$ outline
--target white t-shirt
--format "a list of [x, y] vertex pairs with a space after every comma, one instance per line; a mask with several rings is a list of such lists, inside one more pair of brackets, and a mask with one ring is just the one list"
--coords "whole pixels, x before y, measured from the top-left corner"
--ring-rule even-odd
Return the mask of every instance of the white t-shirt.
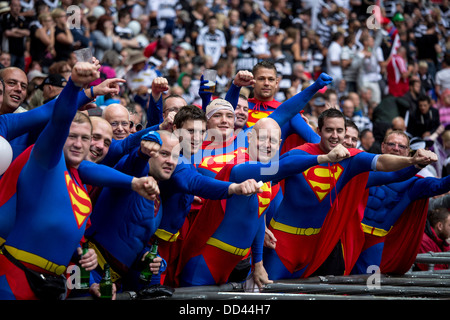
[[444, 68], [446, 69], [439, 70], [436, 74], [435, 80], [437, 85], [441, 86], [441, 91], [445, 90], [446, 89], [450, 89], [450, 68]]
[[196, 45], [199, 46], [199, 45], [203, 46], [204, 51], [205, 55], [211, 56], [215, 66], [220, 58], [221, 54], [221, 48], [225, 48], [227, 44], [226, 39], [224, 34], [221, 30], [217, 30], [216, 29], [214, 33], [210, 33], [209, 28], [207, 26], [201, 29], [196, 41]]
[[340, 63], [341, 57], [342, 47], [338, 43], [333, 41], [330, 45], [328, 50], [327, 57], [327, 72], [332, 78], [336, 80], [338, 79], [342, 79], [342, 69], [340, 64], [338, 65], [334, 65], [330, 63], [333, 61], [339, 61]]

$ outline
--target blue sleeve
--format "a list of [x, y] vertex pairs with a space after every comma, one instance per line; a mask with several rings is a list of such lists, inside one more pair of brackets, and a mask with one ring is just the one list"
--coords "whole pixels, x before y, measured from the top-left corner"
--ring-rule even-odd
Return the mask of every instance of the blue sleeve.
[[417, 199], [426, 198], [438, 195], [444, 194], [450, 191], [450, 175], [440, 179], [431, 177], [423, 178], [418, 179], [416, 183], [410, 188], [409, 193], [410, 199], [416, 200]]
[[148, 120], [146, 128], [158, 125], [164, 121], [163, 116], [163, 109], [162, 96], [156, 101], [154, 100], [152, 95], [150, 95], [149, 101], [149, 105], [147, 109], [147, 118]]
[[225, 99], [226, 100], [231, 103], [231, 104], [233, 107], [233, 109], [236, 109], [238, 103], [241, 87], [234, 85], [234, 83], [232, 82], [226, 94]]
[[115, 188], [126, 188], [131, 189], [131, 182], [133, 177], [125, 174], [108, 166], [97, 164], [89, 161], [83, 160], [78, 168], [78, 172], [83, 183], [91, 185]]
[[265, 233], [265, 221], [262, 217], [259, 219], [259, 223], [260, 223], [258, 228], [257, 233], [251, 247], [252, 257], [252, 264], [258, 263], [258, 262], [262, 261], [263, 257], [263, 249]]
[[121, 158], [129, 153], [134, 149], [139, 146], [143, 135], [144, 135], [151, 131], [155, 131], [159, 130], [159, 124], [139, 131], [130, 135], [126, 138], [121, 140], [115, 140], [113, 139], [108, 152], [104, 159], [102, 160], [101, 164], [110, 166], [114, 166]]
[[142, 177], [148, 175], [148, 162], [149, 156], [145, 155], [140, 152], [140, 147], [137, 147], [131, 152], [120, 160], [114, 168], [124, 173], [134, 177]]
[[412, 166], [396, 171], [390, 172], [370, 171], [368, 181], [365, 188], [369, 188], [373, 186], [378, 186], [391, 183], [398, 182], [414, 177], [420, 170]]
[[76, 87], [70, 78], [66, 85], [56, 100], [52, 114], [48, 123], [37, 140], [33, 149], [32, 155], [41, 166], [45, 168], [51, 168], [55, 166], [61, 158], [63, 147], [68, 136], [71, 124], [78, 108], [78, 96], [80, 88]]
[[326, 85], [331, 82], [331, 77], [325, 74], [321, 74], [319, 78], [311, 85], [302, 91], [298, 93], [278, 106], [275, 111], [270, 114], [269, 117], [273, 118], [281, 127], [297, 114], [305, 107], [309, 100], [313, 97], [315, 93]]
[[290, 127], [292, 132], [298, 134], [301, 138], [307, 142], [312, 143], [319, 143], [321, 139], [319, 135], [309, 126], [301, 116], [300, 114], [296, 114], [288, 123]]
[[279, 181], [293, 175], [298, 174], [313, 166], [318, 164], [317, 160], [318, 156], [316, 155], [311, 155], [301, 154], [296, 150], [291, 150], [283, 155], [278, 161], [272, 161], [266, 164], [259, 162], [247, 162], [236, 166], [231, 170], [230, 180], [239, 183], [249, 179], [254, 179], [258, 181], [266, 182], [270, 181], [274, 182]]
[[184, 164], [179, 164], [177, 167], [183, 166], [181, 168], [175, 171], [170, 179], [170, 183], [173, 192], [181, 192], [196, 195], [206, 199], [214, 199], [212, 200], [224, 199], [228, 197], [228, 189], [232, 182], [221, 181], [201, 174], [195, 170], [191, 170], [187, 168], [183, 168]]

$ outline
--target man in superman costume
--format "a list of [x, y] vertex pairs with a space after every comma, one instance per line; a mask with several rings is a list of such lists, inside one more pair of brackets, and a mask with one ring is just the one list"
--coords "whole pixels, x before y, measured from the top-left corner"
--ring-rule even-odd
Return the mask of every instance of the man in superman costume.
[[[239, 90], [233, 90], [237, 95], [229, 95], [229, 102], [223, 99], [215, 99], [208, 104], [210, 110], [221, 109], [211, 115], [206, 109], [208, 136], [204, 142], [201, 149], [191, 157], [191, 161], [195, 164], [200, 173], [213, 177], [218, 173], [225, 163], [243, 156], [248, 146], [248, 141], [246, 133], [234, 135], [234, 124], [235, 118], [233, 112], [238, 100]], [[311, 128], [301, 117], [299, 113], [316, 92], [333, 81], [327, 74], [321, 74], [318, 80], [306, 89], [284, 102], [273, 112], [266, 116], [273, 119], [279, 124], [282, 129], [282, 144], [288, 135], [295, 131], [306, 141], [318, 141], [318, 137]], [[232, 105], [233, 109], [231, 111], [227, 104]], [[270, 71], [276, 75], [276, 69]], [[290, 124], [295, 120], [296, 122], [295, 126]]]
[[[328, 155], [313, 156], [307, 155], [284, 157], [279, 161], [271, 162], [272, 158], [277, 154], [280, 144], [281, 131], [276, 121], [270, 118], [259, 120], [254, 127], [249, 138], [249, 151], [239, 164], [226, 164], [218, 174], [216, 178], [221, 180], [239, 182], [245, 179], [255, 179], [265, 183], [261, 188], [263, 192], [248, 197], [235, 195], [225, 200], [207, 200], [191, 226], [182, 246], [179, 263], [177, 267], [177, 285], [184, 286], [191, 286], [221, 284], [226, 282], [236, 265], [251, 252], [254, 269], [254, 280], [260, 286], [269, 282], [262, 263], [262, 252], [265, 230], [265, 221], [264, 216], [272, 198], [271, 185], [270, 181], [274, 178], [281, 179], [304, 170], [314, 165], [331, 161], [335, 161], [348, 156], [347, 150], [341, 146]], [[278, 169], [272, 174], [268, 174], [264, 171], [274, 166]]]
[[[450, 179], [446, 177], [441, 179], [429, 177], [423, 178], [419, 173], [403, 181], [394, 183], [380, 183], [368, 185], [368, 200], [364, 212], [364, 217], [362, 221], [362, 226], [365, 233], [365, 239], [362, 251], [351, 273], [358, 274], [370, 273], [369, 266], [379, 266], [382, 273], [403, 274], [409, 270], [413, 264], [419, 249], [426, 221], [429, 197], [445, 193], [450, 190]], [[385, 137], [382, 147], [382, 153], [404, 156], [408, 155], [409, 149], [409, 139], [403, 132], [395, 131]], [[419, 149], [416, 153], [424, 151]]]
[[[59, 297], [61, 288], [64, 294], [64, 283], [63, 274], [73, 255], [78, 256], [77, 252], [91, 208], [90, 201], [77, 169], [89, 150], [92, 127], [87, 116], [77, 112], [77, 99], [81, 85], [89, 83], [98, 77], [99, 64], [79, 63], [73, 68], [72, 77], [57, 99], [49, 122], [34, 145], [25, 151], [24, 155], [29, 158], [17, 169], [14, 161], [4, 176], [5, 180], [9, 171], [20, 170], [17, 182], [17, 201], [14, 216], [15, 221], [6, 239], [0, 258], [0, 295], [2, 299], [35, 299], [39, 297], [31, 287], [33, 282], [28, 280], [23, 270], [32, 270], [54, 280], [58, 284], [56, 291], [46, 292], [55, 299]], [[97, 262], [92, 260], [89, 265], [82, 265], [87, 268], [94, 268]], [[67, 101], [74, 101], [68, 105]]]
[[[264, 249], [264, 265], [271, 279], [275, 280], [280, 279], [307, 277], [313, 273], [325, 261], [344, 233], [349, 240], [356, 240], [363, 237], [360, 224], [362, 220], [357, 213], [357, 209], [364, 194], [364, 188], [360, 187], [366, 185], [369, 171], [395, 171], [417, 163], [422, 163], [430, 159], [417, 156], [412, 158], [370, 154], [349, 149], [351, 157], [336, 164], [327, 166], [321, 165], [313, 167], [300, 174], [285, 179], [283, 187], [283, 200], [269, 223], [268, 227], [277, 240], [275, 249]], [[345, 119], [342, 113], [335, 109], [328, 109], [319, 116], [318, 131], [322, 141], [318, 144], [306, 144], [285, 154], [323, 154], [342, 142], [345, 134]], [[354, 260], [353, 241], [343, 241], [344, 260], [346, 265], [346, 275], [350, 272], [347, 267], [349, 262]]]
[[224, 199], [235, 193], [242, 194], [244, 186], [239, 184], [221, 181], [198, 173], [194, 165], [190, 163], [190, 155], [197, 152], [203, 140], [206, 128], [206, 118], [204, 112], [196, 106], [188, 105], [180, 109], [177, 113], [174, 119], [174, 134], [179, 137], [180, 143], [182, 150], [178, 163], [172, 176], [168, 179], [159, 183], [161, 194], [161, 201], [164, 213], [159, 226], [154, 235], [159, 238], [159, 252], [162, 258], [168, 262], [167, 274], [163, 274], [167, 284], [171, 284], [173, 277], [173, 271], [174, 262], [178, 255], [179, 245], [183, 237], [183, 229], [187, 228], [186, 218], [189, 212], [194, 198], [194, 194], [206, 199]]
[[[17, 212], [14, 226], [6, 239], [0, 265], [0, 296], [4, 299], [35, 299], [36, 297], [23, 271], [12, 262], [11, 256], [29, 268], [47, 275], [57, 277], [63, 274], [83, 235], [86, 218], [90, 213], [91, 208], [89, 199], [83, 186], [79, 180], [77, 168], [85, 154], [74, 148], [67, 152], [67, 156], [63, 156], [63, 151], [72, 121], [76, 112], [76, 102], [67, 107], [66, 101], [76, 101], [81, 86], [98, 78], [98, 65], [87, 63], [75, 65], [71, 78], [57, 100], [51, 119], [39, 137], [31, 151], [29, 157], [20, 174], [17, 183]], [[91, 127], [85, 123], [78, 123], [73, 126], [78, 131], [71, 133], [79, 139], [86, 136], [90, 138]], [[55, 197], [56, 192], [60, 192], [59, 197]], [[62, 211], [69, 215], [61, 214]]]

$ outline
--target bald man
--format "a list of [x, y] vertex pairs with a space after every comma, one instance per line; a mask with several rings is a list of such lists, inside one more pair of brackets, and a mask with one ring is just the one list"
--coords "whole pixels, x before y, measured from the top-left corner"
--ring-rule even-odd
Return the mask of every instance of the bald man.
[[26, 98], [28, 84], [28, 80], [26, 75], [24, 71], [18, 68], [14, 67], [9, 67], [0, 71], [0, 76], [3, 80], [5, 85], [3, 96], [3, 102], [0, 109], [0, 114], [14, 113], [18, 110], [20, 106]]
[[106, 107], [103, 112], [103, 118], [109, 122], [112, 128], [113, 132], [113, 138], [117, 140], [121, 140], [127, 138], [130, 134], [130, 116], [128, 110], [123, 105], [119, 104], [111, 104]]

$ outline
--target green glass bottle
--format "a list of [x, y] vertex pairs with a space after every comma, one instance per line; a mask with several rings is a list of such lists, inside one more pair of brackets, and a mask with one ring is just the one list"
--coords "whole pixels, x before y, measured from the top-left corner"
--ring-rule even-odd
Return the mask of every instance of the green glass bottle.
[[156, 239], [153, 244], [150, 252], [146, 255], [144, 260], [145, 266], [143, 270], [141, 271], [140, 276], [140, 280], [141, 282], [146, 284], [150, 283], [153, 274], [150, 268], [149, 264], [154, 261], [152, 260], [157, 257], [158, 242]]
[[101, 296], [99, 297], [102, 299], [112, 299], [112, 294], [113, 292], [110, 268], [109, 264], [105, 264], [104, 267], [104, 275], [101, 281], [100, 282], [100, 292]]
[[[87, 270], [81, 266], [80, 267], [80, 288], [81, 290], [85, 290], [89, 289], [90, 279], [90, 271]], [[87, 242], [84, 242], [82, 248], [83, 248], [82, 255], [82, 256], [86, 254], [88, 252], [89, 248], [89, 246]]]

